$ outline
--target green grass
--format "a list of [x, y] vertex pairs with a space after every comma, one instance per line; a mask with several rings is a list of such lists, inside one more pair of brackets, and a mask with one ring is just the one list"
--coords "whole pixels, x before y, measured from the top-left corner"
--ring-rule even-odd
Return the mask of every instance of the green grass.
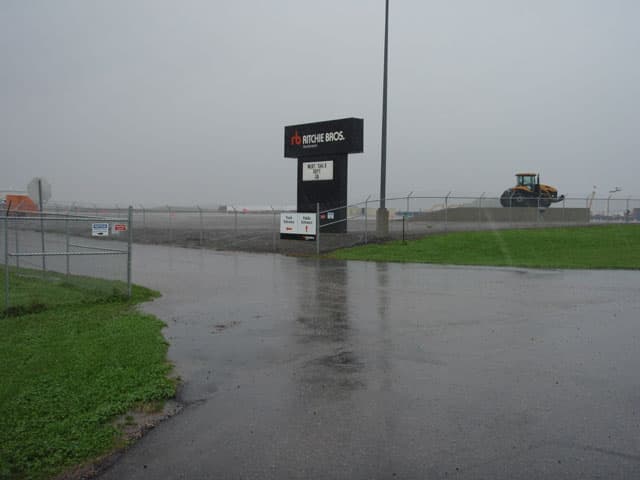
[[[0, 319], [0, 478], [48, 478], [68, 468], [99, 456], [111, 450], [123, 441], [119, 431], [113, 423], [114, 417], [142, 405], [161, 401], [175, 394], [175, 382], [168, 377], [171, 367], [166, 360], [167, 345], [161, 333], [163, 323], [154, 317], [137, 311], [134, 304], [156, 297], [157, 293], [135, 285], [131, 301], [122, 295], [122, 283], [50, 274], [45, 281], [37, 273], [11, 271], [12, 304], [15, 308]], [[0, 282], [4, 293], [4, 275]]]
[[[10, 267], [10, 304], [13, 309], [7, 312], [11, 315], [45, 308], [50, 308], [81, 303], [101, 302], [125, 299], [127, 288], [126, 283], [72, 275], [68, 276], [57, 272], [47, 271], [44, 278], [41, 271], [30, 269], [18, 269]], [[0, 266], [0, 284], [2, 288], [0, 295], [0, 316], [5, 312], [6, 315], [4, 266]], [[141, 295], [148, 295], [148, 290], [135, 287], [133, 293], [134, 300]], [[142, 297], [139, 301], [146, 299]]]
[[383, 244], [372, 244], [335, 251], [327, 256], [338, 259], [464, 265], [513, 266], [539, 268], [606, 269], [640, 269], [640, 225], [611, 225], [605, 226], [465, 232], [458, 232], [431, 236], [406, 242], [394, 241]]

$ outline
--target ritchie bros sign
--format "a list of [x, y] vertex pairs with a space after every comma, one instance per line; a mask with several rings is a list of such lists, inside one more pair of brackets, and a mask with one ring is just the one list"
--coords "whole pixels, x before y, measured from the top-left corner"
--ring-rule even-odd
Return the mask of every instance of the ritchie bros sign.
[[284, 151], [284, 157], [296, 158], [319, 155], [336, 154], [361, 153], [363, 149], [363, 120], [354, 117], [336, 120], [289, 126], [285, 126]]

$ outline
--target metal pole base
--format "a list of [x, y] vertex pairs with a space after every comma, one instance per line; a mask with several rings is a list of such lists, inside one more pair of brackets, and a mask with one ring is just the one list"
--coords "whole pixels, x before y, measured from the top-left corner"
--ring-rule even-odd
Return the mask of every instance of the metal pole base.
[[389, 211], [385, 208], [378, 208], [376, 211], [376, 235], [379, 237], [387, 237], [389, 234]]

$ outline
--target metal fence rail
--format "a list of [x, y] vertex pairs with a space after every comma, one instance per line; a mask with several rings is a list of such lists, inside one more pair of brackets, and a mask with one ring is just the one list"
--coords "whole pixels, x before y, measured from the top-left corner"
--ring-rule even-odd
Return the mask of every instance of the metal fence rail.
[[[499, 197], [485, 195], [457, 195], [450, 192], [445, 195], [422, 195], [410, 192], [405, 195], [390, 196], [386, 201], [389, 217], [387, 233], [381, 234], [376, 227], [376, 211], [380, 204], [379, 199], [369, 196], [361, 201], [319, 213], [340, 212], [346, 218], [335, 222], [348, 222], [348, 234], [335, 234], [327, 232], [327, 225], [322, 225], [320, 247], [279, 238], [279, 213], [286, 211], [295, 211], [294, 207], [279, 207], [269, 204], [259, 207], [228, 206], [213, 208], [197, 206], [163, 206], [151, 207], [140, 205], [131, 211], [136, 228], [133, 237], [134, 242], [231, 250], [239, 250], [269, 252], [310, 253], [390, 238], [411, 238], [428, 234], [461, 230], [472, 230], [581, 225], [612, 223], [632, 223], [640, 220], [640, 199], [628, 197], [623, 198], [612, 195], [598, 199], [592, 194], [588, 196], [567, 198], [546, 208], [526, 207], [505, 208], [501, 206]], [[48, 204], [51, 214], [71, 213], [77, 216], [121, 217], [126, 210], [118, 206], [101, 206], [93, 204]]]
[[[133, 211], [130, 207], [127, 216], [99, 216], [83, 214], [42, 213], [25, 215], [16, 215], [9, 211], [0, 217], [2, 262], [4, 263], [4, 310], [10, 309], [13, 305], [12, 296], [20, 296], [18, 278], [31, 278], [37, 274], [40, 278], [54, 282], [65, 282], [80, 287], [90, 284], [93, 289], [103, 288], [111, 292], [116, 291], [131, 297], [132, 283], [132, 271]], [[92, 235], [92, 226], [96, 223], [121, 226], [124, 232], [115, 232], [103, 238], [97, 238]], [[118, 281], [101, 283], [84, 280], [90, 277]], [[37, 294], [31, 292], [29, 301], [38, 302]]]

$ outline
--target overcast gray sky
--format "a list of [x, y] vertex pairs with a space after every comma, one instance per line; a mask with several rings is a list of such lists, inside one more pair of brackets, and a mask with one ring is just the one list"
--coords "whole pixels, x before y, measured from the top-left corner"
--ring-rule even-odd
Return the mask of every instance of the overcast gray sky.
[[[1, 0], [0, 9], [0, 189], [25, 188], [32, 176], [44, 176], [52, 185], [54, 200], [128, 204], [295, 204], [296, 160], [283, 158], [283, 126], [351, 116], [364, 118], [364, 153], [349, 157], [349, 199], [354, 202], [379, 191], [384, 0], [161, 1], [157, 0], [53, 1]], [[514, 182], [513, 173], [522, 170], [540, 171], [545, 182], [557, 186], [562, 194], [584, 197], [597, 184], [600, 197], [618, 185], [625, 195], [639, 195], [640, 151], [640, 3], [636, 0], [391, 0], [390, 21], [388, 193], [479, 194], [498, 195]]]

